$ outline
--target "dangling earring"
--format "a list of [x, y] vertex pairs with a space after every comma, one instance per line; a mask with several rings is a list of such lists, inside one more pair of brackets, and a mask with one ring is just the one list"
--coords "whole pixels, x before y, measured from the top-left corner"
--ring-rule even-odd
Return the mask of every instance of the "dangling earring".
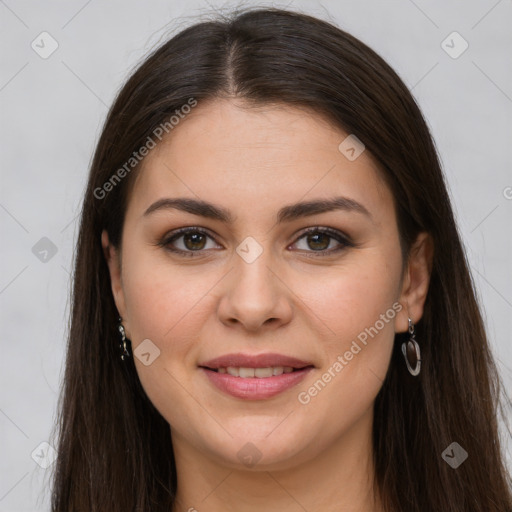
[[126, 358], [130, 357], [130, 354], [127, 348], [125, 331], [123, 326], [121, 317], [119, 317], [119, 324], [118, 329], [121, 335], [121, 343], [119, 344], [119, 348], [120, 348], [122, 353], [120, 357], [123, 362]]
[[402, 344], [402, 352], [404, 356], [407, 368], [411, 375], [416, 376], [420, 373], [421, 361], [421, 355], [420, 348], [418, 344], [415, 339], [415, 332], [414, 325], [409, 317], [408, 319], [409, 325], [408, 332], [409, 330], [410, 337], [408, 341]]

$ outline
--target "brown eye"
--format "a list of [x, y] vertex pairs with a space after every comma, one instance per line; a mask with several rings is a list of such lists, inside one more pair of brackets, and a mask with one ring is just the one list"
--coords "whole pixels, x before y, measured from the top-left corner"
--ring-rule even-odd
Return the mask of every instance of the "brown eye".
[[212, 246], [208, 247], [208, 239], [215, 241], [211, 235], [202, 229], [189, 227], [181, 229], [168, 236], [158, 244], [168, 250], [175, 253], [186, 256], [195, 256], [196, 253], [213, 248], [217, 248], [216, 243]]
[[324, 250], [328, 248], [332, 239], [332, 238], [324, 233], [318, 233], [314, 234], [310, 234], [306, 235], [306, 239], [309, 246], [311, 248], [314, 250]]
[[298, 247], [299, 250], [308, 252], [317, 253], [315, 256], [329, 255], [342, 250], [353, 245], [346, 237], [336, 230], [325, 228], [313, 227], [315, 228], [310, 228], [296, 241], [294, 245], [297, 245], [300, 241], [304, 240], [303, 247]]
[[204, 249], [205, 244], [206, 240], [206, 236], [204, 234], [196, 232], [193, 232], [182, 235], [185, 247], [191, 250], [199, 250]]

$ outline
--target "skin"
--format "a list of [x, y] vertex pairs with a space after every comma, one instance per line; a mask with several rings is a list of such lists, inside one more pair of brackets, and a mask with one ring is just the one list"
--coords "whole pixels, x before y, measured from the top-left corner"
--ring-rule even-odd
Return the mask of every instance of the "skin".
[[[313, 112], [280, 105], [255, 108], [234, 100], [219, 99], [198, 105], [144, 161], [128, 203], [120, 252], [109, 244], [107, 232], [102, 232], [102, 243], [110, 271], [113, 296], [134, 351], [147, 338], [159, 348], [161, 354], [147, 367], [135, 356], [136, 369], [147, 395], [170, 425], [178, 474], [178, 498], [174, 511], [325, 511], [376, 512], [382, 510], [380, 500], [373, 501], [371, 434], [374, 402], [389, 366], [395, 333], [408, 330], [408, 316], [416, 323], [421, 318], [430, 277], [433, 248], [431, 238], [423, 233], [418, 237], [403, 275], [397, 225], [392, 197], [372, 156], [366, 150], [354, 161], [349, 161], [337, 148], [347, 135]], [[243, 400], [226, 395], [209, 383], [197, 366], [203, 361], [232, 352], [258, 353], [276, 352], [312, 362], [316, 368], [297, 386], [267, 400]], [[403, 309], [387, 323], [307, 405], [299, 402], [297, 394], [313, 385], [364, 330], [374, 324], [396, 302]], [[296, 202], [335, 196], [346, 196], [364, 205], [372, 218], [353, 211], [334, 210], [276, 225], [276, 212], [282, 207]], [[200, 198], [229, 209], [235, 218], [233, 225], [172, 209], [160, 210], [143, 217], [144, 210], [163, 197]], [[208, 229], [214, 238], [195, 240], [183, 236], [173, 246], [194, 253], [195, 257], [178, 256], [157, 244], [172, 231], [189, 225]], [[357, 246], [321, 256], [340, 244], [334, 238], [306, 239], [302, 231], [310, 226], [331, 227], [350, 237]], [[234, 251], [248, 235], [257, 240], [264, 252], [250, 265]], [[254, 467], [244, 466], [236, 453], [250, 441], [262, 455]]]

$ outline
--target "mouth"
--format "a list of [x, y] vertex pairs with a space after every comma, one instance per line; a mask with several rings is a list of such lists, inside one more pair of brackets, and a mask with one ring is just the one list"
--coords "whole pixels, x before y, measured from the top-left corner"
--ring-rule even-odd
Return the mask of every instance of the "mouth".
[[284, 355], [267, 353], [258, 355], [230, 354], [222, 356], [198, 365], [203, 374], [207, 377], [208, 382], [220, 391], [237, 398], [255, 400], [261, 400], [270, 398], [291, 388], [303, 380], [315, 367], [312, 363]]
[[252, 367], [235, 367], [231, 366], [225, 367], [212, 368], [204, 366], [200, 366], [200, 368], [221, 374], [227, 374], [234, 377], [243, 378], [267, 378], [297, 372], [305, 369], [315, 367], [312, 365], [306, 365], [308, 366], [294, 368], [289, 366], [275, 366], [254, 368]]
[[[221, 373], [228, 373], [234, 376], [240, 376], [240, 369], [244, 377], [250, 377], [251, 370], [258, 370], [258, 374], [267, 377], [284, 373], [288, 373], [305, 368], [309, 366], [314, 366], [312, 362], [299, 359], [294, 357], [276, 353], [244, 354], [242, 353], [232, 353], [223, 355], [202, 363], [198, 366]], [[270, 370], [271, 368], [273, 374], [269, 374]], [[238, 375], [235, 373], [238, 369]]]

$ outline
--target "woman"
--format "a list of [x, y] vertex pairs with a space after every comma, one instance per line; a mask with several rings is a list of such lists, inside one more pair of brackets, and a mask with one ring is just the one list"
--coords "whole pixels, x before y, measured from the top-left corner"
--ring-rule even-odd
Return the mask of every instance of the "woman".
[[474, 289], [432, 139], [420, 111], [404, 84], [381, 58], [357, 39], [324, 21], [281, 9], [247, 11], [225, 20], [200, 23], [182, 31], [148, 57], [123, 87], [110, 111], [97, 147], [84, 200], [76, 258], [70, 332], [59, 424], [59, 454], [53, 488], [52, 511], [349, 510], [355, 512], [502, 512], [512, 510], [510, 478], [504, 465], [497, 428], [500, 382], [486, 337]]

